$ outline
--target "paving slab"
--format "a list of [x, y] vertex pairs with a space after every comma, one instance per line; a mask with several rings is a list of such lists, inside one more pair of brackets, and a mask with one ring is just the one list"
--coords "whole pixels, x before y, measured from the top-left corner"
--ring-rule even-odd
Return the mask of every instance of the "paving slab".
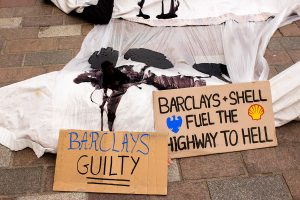
[[86, 200], [88, 197], [88, 195], [84, 193], [55, 193], [57, 194], [42, 195], [36, 196], [32, 196], [18, 197], [17, 200]]
[[36, 38], [38, 34], [39, 28], [35, 27], [32, 27], [28, 28], [16, 28], [4, 29], [0, 29], [0, 33], [1, 37], [7, 40], [25, 39]]
[[240, 153], [236, 152], [237, 153], [229, 153], [210, 155], [206, 156], [202, 156], [187, 158], [180, 159], [180, 164], [182, 172], [183, 179], [207, 179], [212, 178], [223, 177], [236, 176], [245, 175], [244, 167], [242, 159]]
[[278, 73], [275, 67], [276, 66], [269, 66], [270, 68], [269, 75], [268, 79], [270, 79], [277, 75]]
[[65, 25], [78, 24], [82, 24], [87, 23], [85, 20], [77, 16], [70, 15], [66, 16], [68, 15], [64, 15], [64, 23]]
[[52, 14], [53, 10], [53, 6], [33, 6], [31, 7], [21, 7], [15, 8], [14, 13], [14, 17], [18, 17], [33, 16], [50, 15]]
[[13, 16], [14, 8], [0, 8], [0, 18], [9, 18]]
[[269, 50], [266, 50], [265, 54], [265, 58], [268, 60], [268, 64], [271, 65], [278, 65], [289, 66], [293, 64], [293, 62], [291, 58], [289, 56], [286, 51], [282, 50], [281, 51], [277, 50], [273, 51]]
[[22, 21], [22, 18], [21, 17], [18, 17], [14, 18], [0, 18], [0, 28], [15, 28], [20, 26]]
[[35, 52], [26, 54], [25, 58], [25, 62], [24, 65], [27, 66], [31, 66], [50, 65], [61, 64], [65, 64], [71, 60], [73, 55], [72, 51], [68, 50], [64, 50], [66, 51], [58, 51], [40, 52]]
[[61, 16], [37, 16], [33, 17], [23, 17], [22, 26], [25, 27], [44, 27], [58, 25], [62, 25], [63, 23], [63, 17]]
[[282, 27], [279, 29], [283, 36], [300, 36], [300, 28], [296, 25], [298, 24], [293, 23]]
[[300, 200], [300, 170], [295, 170], [291, 171], [288, 171], [284, 172], [284, 177], [292, 195], [294, 200]]
[[43, 168], [41, 167], [29, 167], [31, 168], [27, 168], [5, 169], [1, 169], [0, 167], [0, 196], [21, 194], [28, 193], [35, 193], [40, 192], [41, 188], [41, 184]]
[[56, 155], [54, 154], [47, 153], [42, 156], [41, 158], [37, 158], [37, 157], [31, 148], [27, 148], [20, 151], [14, 152], [13, 151], [12, 162], [12, 166], [54, 166], [55, 164], [56, 159]]
[[298, 121], [294, 121], [287, 124], [276, 129], [277, 132], [277, 136], [279, 144], [286, 143], [300, 143], [300, 122]]
[[300, 50], [291, 50], [289, 51], [288, 52], [289, 55], [295, 64], [297, 62], [300, 61]]
[[296, 143], [295, 144], [291, 143], [292, 144], [280, 144], [276, 147], [260, 149], [250, 150], [242, 152], [243, 158], [246, 164], [247, 169], [250, 174], [272, 173], [275, 172], [282, 172], [286, 170], [292, 170], [299, 169], [300, 163], [300, 145]]
[[276, 176], [265, 176], [246, 178], [237, 178], [233, 179], [212, 181], [208, 181], [208, 186], [211, 196], [212, 200], [293, 200], [286, 185], [282, 177], [278, 175]]
[[8, 0], [1, 0], [0, 8], [1, 7], [17, 7], [30, 6], [34, 5], [36, 0], [20, 0], [16, 1]]
[[280, 42], [281, 42], [282, 46], [287, 50], [300, 50], [300, 37], [283, 37]]
[[169, 165], [168, 170], [168, 182], [172, 182], [179, 181], [181, 180], [180, 169], [180, 167], [177, 159], [173, 159], [175, 160], [172, 160], [172, 164]]
[[94, 25], [92, 24], [85, 24], [83, 25], [82, 26], [82, 35], [87, 35], [94, 27]]
[[6, 147], [0, 144], [0, 167], [8, 167], [10, 165], [11, 155], [11, 151]]
[[9, 41], [7, 41], [6, 46], [6, 51], [9, 53], [15, 53], [28, 52], [43, 51], [56, 50], [58, 45], [58, 43], [56, 39], [52, 38], [44, 38], [42, 39], [24, 39]]
[[9, 67], [20, 67], [22, 64], [24, 58], [24, 54], [11, 54], [7, 55], [0, 55], [0, 68]]
[[175, 182], [169, 183], [168, 188], [168, 195], [166, 196], [150, 196], [150, 200], [210, 200], [209, 192], [207, 186], [206, 182], [200, 181], [182, 181], [180, 182]]
[[90, 193], [88, 199], [89, 200], [148, 200], [149, 198], [149, 196], [145, 195], [136, 195], [120, 194], [106, 194]]
[[38, 36], [39, 38], [48, 37], [53, 37], [70, 36], [77, 36], [81, 35], [81, 25], [66, 25], [62, 26], [56, 26], [44, 27], [40, 29]]
[[273, 37], [275, 38], [271, 38], [270, 42], [269, 40], [268, 48], [269, 50], [274, 51], [274, 50], [277, 51], [275, 50], [279, 51], [284, 50], [284, 49], [280, 42], [281, 41], [281, 37]]
[[74, 36], [72, 37], [65, 37], [59, 38], [58, 43], [58, 49], [80, 49], [83, 41], [84, 37], [78, 36]]
[[44, 173], [44, 180], [43, 180], [44, 182], [42, 187], [42, 191], [45, 192], [53, 192], [53, 186], [54, 180], [55, 168], [54, 166], [50, 166], [49, 168], [48, 166]]

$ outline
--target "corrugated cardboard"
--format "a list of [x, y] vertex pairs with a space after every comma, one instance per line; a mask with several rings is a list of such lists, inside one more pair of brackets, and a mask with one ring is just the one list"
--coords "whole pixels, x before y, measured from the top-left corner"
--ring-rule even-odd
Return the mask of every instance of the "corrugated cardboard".
[[168, 143], [170, 154], [172, 158], [177, 158], [211, 154], [237, 151], [275, 146], [277, 145], [271, 96], [269, 81], [262, 81], [259, 82], [222, 85], [160, 91], [154, 91], [153, 97], [155, 120], [155, 127], [156, 131], [169, 133], [169, 139]]
[[61, 130], [60, 132], [55, 173], [54, 185], [53, 189], [56, 191], [71, 191], [90, 192], [113, 193], [142, 194], [167, 195], [167, 134], [156, 133], [118, 132], [85, 131], [81, 130]]

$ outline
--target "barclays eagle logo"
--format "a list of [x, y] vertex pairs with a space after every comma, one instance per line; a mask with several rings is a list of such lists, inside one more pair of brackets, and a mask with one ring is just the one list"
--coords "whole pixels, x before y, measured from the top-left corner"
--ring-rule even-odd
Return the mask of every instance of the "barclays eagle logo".
[[169, 129], [175, 134], [177, 134], [179, 131], [182, 124], [182, 118], [181, 116], [177, 116], [177, 120], [175, 115], [172, 116], [172, 117], [172, 119], [169, 117], [167, 118], [166, 123]]

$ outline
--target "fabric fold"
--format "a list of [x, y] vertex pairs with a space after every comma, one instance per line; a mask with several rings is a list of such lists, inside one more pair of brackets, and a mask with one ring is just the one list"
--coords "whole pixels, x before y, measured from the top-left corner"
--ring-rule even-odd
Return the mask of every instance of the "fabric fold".
[[[46, 74], [24, 81], [0, 88], [0, 99], [2, 103], [0, 107], [0, 143], [15, 151], [28, 147], [32, 148], [39, 157], [45, 152], [56, 152], [59, 129], [79, 129], [100, 130], [102, 118], [99, 107], [103, 100], [104, 90], [98, 90], [90, 83], [75, 84], [74, 79], [80, 75], [92, 70], [88, 61], [90, 56], [96, 51], [109, 47], [119, 52], [119, 57], [116, 66], [120, 69], [128, 69], [135, 73], [143, 72], [145, 76], [166, 77], [177, 81], [182, 77], [189, 77], [189, 80], [203, 82], [207, 85], [227, 84], [226, 79], [235, 82], [246, 82], [266, 79], [268, 74], [268, 65], [263, 55], [270, 38], [277, 28], [298, 19], [297, 11], [298, 5], [294, 5], [271, 19], [261, 22], [247, 22], [239, 23], [232, 21], [217, 25], [205, 26], [171, 27], [153, 27], [124, 20], [113, 19], [107, 26], [97, 26], [88, 34], [83, 43], [79, 54], [73, 59], [60, 71]], [[115, 112], [116, 116], [113, 125], [113, 130], [142, 131], [154, 131], [154, 125], [152, 103], [152, 92], [159, 89], [156, 85], [141, 81], [141, 83], [130, 86], [123, 95]], [[279, 126], [299, 117], [299, 92], [300, 80], [296, 77], [299, 72], [299, 63], [271, 79], [271, 86], [276, 126]], [[165, 69], [154, 66], [150, 66], [133, 58], [125, 58], [125, 54], [131, 49], [139, 50], [147, 49], [147, 51], [155, 52], [171, 63], [173, 67]], [[197, 64], [202, 67], [227, 66], [229, 77], [225, 74], [209, 74], [196, 68]], [[104, 111], [103, 121], [107, 123], [108, 117]], [[108, 124], [104, 122], [104, 130], [108, 130]], [[113, 92], [109, 89], [108, 96]]]

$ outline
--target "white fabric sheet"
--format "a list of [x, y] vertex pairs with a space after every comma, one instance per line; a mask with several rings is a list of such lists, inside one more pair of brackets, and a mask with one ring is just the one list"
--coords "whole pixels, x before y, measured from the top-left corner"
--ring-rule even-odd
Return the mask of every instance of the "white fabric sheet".
[[[142, 11], [145, 14], [149, 15], [150, 19], [144, 19], [138, 16], [140, 8], [137, 3], [142, 0], [132, 0], [128, 1], [120, 0], [114, 0], [113, 18], [122, 18], [128, 20], [153, 26], [174, 26], [197, 25], [204, 25], [219, 24], [229, 20], [234, 20], [239, 22], [254, 21], [263, 21], [289, 7], [299, 1], [299, 0], [241, 0], [203, 0], [199, 1], [191, 0], [178, 0], [179, 4], [178, 10], [176, 13], [177, 17], [170, 19], [157, 19], [156, 16], [162, 13], [162, 1], [164, 2], [164, 13], [168, 13], [171, 5], [171, 0], [146, 0], [145, 1]], [[74, 10], [81, 13], [85, 7], [98, 4], [98, 0], [51, 0], [54, 4], [64, 12], [69, 13]], [[175, 0], [175, 5], [178, 3]]]
[[277, 127], [285, 124], [295, 119], [299, 119], [300, 115], [300, 80], [299, 76], [300, 70], [300, 62], [298, 62], [270, 80], [272, 91], [273, 110], [275, 114], [275, 124]]
[[[178, 17], [170, 19], [157, 19], [156, 16], [162, 13], [162, 0], [145, 0], [144, 6], [142, 10], [144, 14], [150, 15], [150, 19], [144, 19], [136, 16], [139, 12], [140, 7], [136, 4], [141, 0], [123, 1], [125, 0], [115, 0], [115, 5], [113, 14], [113, 18], [120, 18], [141, 23], [147, 24], [151, 26], [174, 26], [197, 25], [204, 25], [219, 24], [229, 20], [234, 20], [239, 22], [256, 21], [263, 21], [276, 14], [281, 12], [285, 9], [290, 7], [300, 0], [222, 0], [203, 0], [199, 1], [193, 0], [178, 0], [180, 5], [176, 13]], [[164, 13], [169, 13], [170, 5], [171, 0], [164, 0]]]
[[[273, 19], [263, 22], [255, 23], [251, 22], [237, 23], [229, 20], [226, 24], [210, 26], [174, 27], [151, 27], [121, 20], [113, 20], [108, 26], [96, 26], [85, 39], [78, 55], [66, 65], [63, 70], [39, 76], [25, 81], [0, 88], [0, 99], [2, 103], [0, 107], [0, 143], [15, 151], [28, 147], [32, 148], [39, 157], [45, 152], [55, 152], [56, 150], [59, 129], [91, 129], [99, 130], [101, 122], [99, 106], [102, 100], [102, 90], [97, 90], [93, 95], [96, 105], [90, 101], [90, 95], [94, 89], [90, 83], [83, 83], [78, 85], [73, 82], [74, 78], [85, 71], [89, 70], [88, 59], [94, 51], [107, 47], [112, 47], [120, 52], [117, 66], [129, 64], [134, 66], [135, 71], [141, 69], [145, 64], [123, 59], [124, 52], [132, 48], [145, 48], [165, 54], [175, 67], [167, 70], [156, 69], [152, 67], [148, 69], [158, 75], [164, 74], [170, 76], [177, 75], [206, 76], [191, 67], [196, 63], [222, 63], [228, 65], [229, 72], [233, 82], [251, 81], [265, 79], [268, 71], [268, 66], [262, 55], [270, 37], [277, 28], [282, 25], [298, 19], [297, 15], [289, 16], [295, 12], [294, 7], [284, 11]], [[132, 86], [122, 98], [117, 111], [117, 117], [114, 123], [114, 130], [143, 131], [153, 131], [152, 91], [156, 90], [154, 86], [142, 84], [141, 89]], [[299, 90], [300, 80], [294, 75], [299, 73], [299, 64], [295, 64], [287, 71], [280, 74], [271, 81], [274, 103], [275, 118], [277, 127], [299, 116], [299, 101]], [[223, 84], [225, 82], [213, 77], [206, 79], [208, 85]], [[252, 34], [245, 35], [249, 40], [237, 33], [244, 33], [248, 31]], [[107, 124], [103, 123], [105, 130], [107, 130]], [[107, 120], [106, 114], [103, 121]]]
[[93, 5], [97, 5], [98, 1], [99, 0], [51, 0], [56, 6], [64, 12], [68, 14], [69, 13], [74, 10], [79, 13], [82, 13], [83, 9], [86, 7]]

